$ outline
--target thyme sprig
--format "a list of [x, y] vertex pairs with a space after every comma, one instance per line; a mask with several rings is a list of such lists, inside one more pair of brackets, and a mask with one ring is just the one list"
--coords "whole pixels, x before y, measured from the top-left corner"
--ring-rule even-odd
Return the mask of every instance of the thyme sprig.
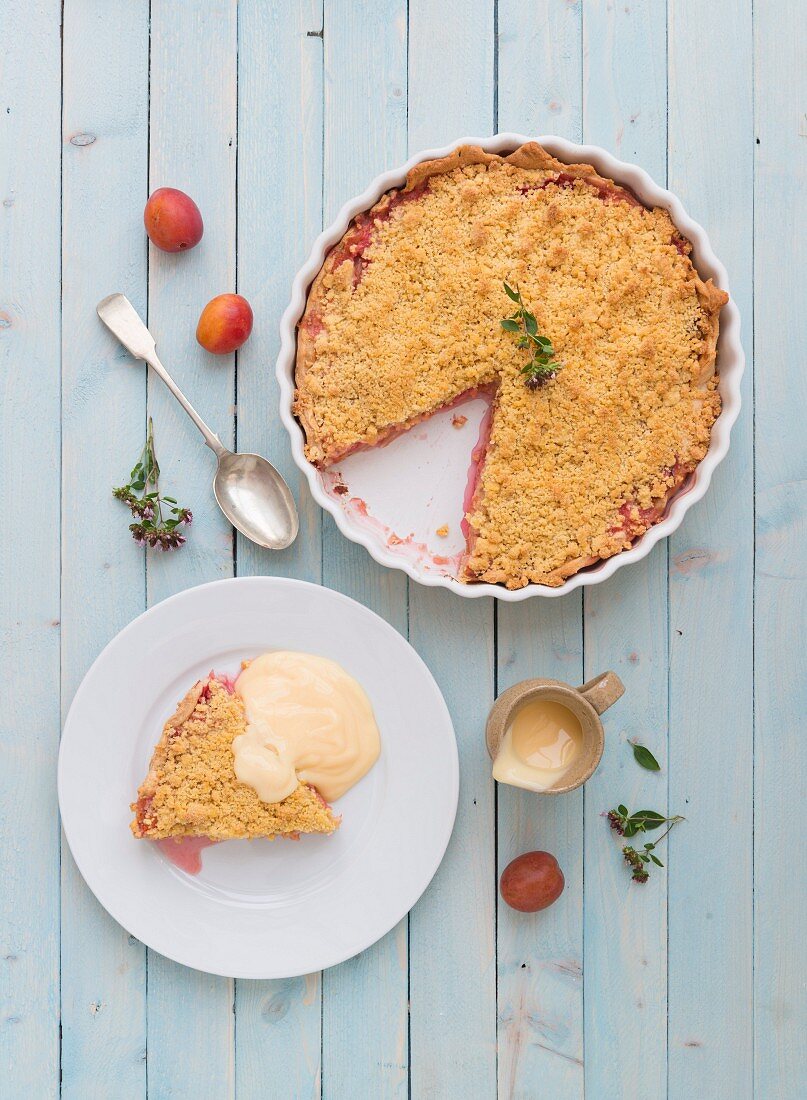
[[153, 422], [149, 416], [146, 441], [138, 461], [130, 473], [129, 484], [113, 489], [113, 496], [128, 506], [135, 521], [128, 526], [138, 546], [148, 546], [166, 551], [178, 548], [186, 542], [186, 537], [177, 528], [190, 526], [193, 517], [189, 508], [179, 507], [175, 498], [163, 495], [159, 492], [159, 480], [160, 472], [154, 445]]
[[555, 353], [551, 340], [539, 334], [536, 316], [526, 309], [519, 289], [504, 282], [504, 290], [517, 308], [511, 315], [501, 321], [502, 328], [507, 332], [518, 335], [517, 346], [528, 351], [529, 359], [520, 370], [525, 377], [525, 383], [529, 389], [536, 389], [555, 377], [562, 365], [554, 359]]
[[623, 845], [622, 850], [623, 858], [631, 872], [632, 880], [641, 883], [648, 881], [651, 863], [659, 867], [665, 866], [655, 853], [657, 846], [669, 833], [675, 825], [686, 819], [679, 815], [668, 817], [651, 810], [641, 810], [631, 814], [624, 805], [620, 805], [606, 814], [611, 828], [621, 836], [631, 838], [638, 834], [655, 830], [666, 824], [668, 829], [654, 842], [645, 842], [640, 850], [631, 845]]

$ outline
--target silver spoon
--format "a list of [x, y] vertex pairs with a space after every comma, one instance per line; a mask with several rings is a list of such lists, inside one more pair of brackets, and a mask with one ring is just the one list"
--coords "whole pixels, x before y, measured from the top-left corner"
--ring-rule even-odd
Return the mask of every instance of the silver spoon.
[[201, 433], [207, 446], [216, 454], [218, 461], [213, 487], [217, 503], [228, 520], [243, 534], [258, 545], [270, 549], [282, 549], [289, 546], [297, 536], [299, 525], [294, 499], [284, 479], [267, 460], [257, 454], [236, 454], [226, 449], [177, 386], [157, 356], [155, 340], [134, 308], [124, 295], [117, 293], [104, 298], [97, 306], [98, 316], [135, 358], [145, 360], [177, 399]]

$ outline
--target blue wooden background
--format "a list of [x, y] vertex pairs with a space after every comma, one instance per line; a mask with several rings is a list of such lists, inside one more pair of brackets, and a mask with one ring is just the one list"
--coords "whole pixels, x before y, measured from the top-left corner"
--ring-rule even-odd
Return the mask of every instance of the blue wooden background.
[[[807, 102], [804, 0], [226, 0], [5, 0], [0, 7], [0, 442], [4, 459], [0, 490], [0, 665], [6, 672], [0, 777], [0, 1094], [7, 1098], [252, 1097], [580, 1098], [794, 1098], [803, 1095], [804, 883], [798, 762], [805, 732], [805, 322], [804, 275]], [[409, 584], [343, 539], [305, 494], [276, 415], [277, 326], [295, 269], [342, 202], [412, 151], [501, 128], [599, 143], [668, 184], [709, 232], [740, 307], [749, 368], [731, 451], [708, 495], [669, 542], [604, 585], [558, 600], [495, 605]], [[89, 663], [108, 640], [145, 607], [186, 586], [236, 573], [295, 575], [341, 589], [374, 608], [410, 638], [441, 684], [456, 723], [463, 773], [457, 827], [443, 867], [410, 916], [364, 955], [324, 973], [278, 982], [229, 981], [190, 971], [148, 951], [108, 917], [82, 883], [59, 831], [54, 770], [61, 720]], [[610, 666], [626, 681], [627, 695], [609, 719], [605, 763], [583, 791], [545, 803], [492, 783], [482, 744], [482, 722], [496, 691], [536, 673], [577, 682]], [[101, 330], [93, 306], [111, 291], [124, 290], [149, 320], [164, 358], [226, 442], [265, 452], [291, 477], [301, 504], [302, 535], [290, 552], [272, 556], [233, 536], [212, 505], [210, 457], [170, 397]], [[167, 483], [198, 517], [186, 549], [146, 559], [127, 536], [125, 511], [110, 497], [142, 445], [146, 410], [153, 414]], [[687, 815], [647, 887], [632, 887], [600, 813], [620, 800]], [[559, 904], [528, 919], [497, 902], [496, 868], [535, 845], [558, 854], [568, 886]], [[147, 249], [140, 216], [148, 191], [162, 184], [187, 189], [205, 213], [204, 243], [180, 258]], [[207, 298], [236, 288], [253, 302], [257, 329], [236, 360], [208, 358], [194, 343], [196, 317]], [[664, 766], [658, 776], [637, 769], [624, 742], [631, 736], [651, 746]]]

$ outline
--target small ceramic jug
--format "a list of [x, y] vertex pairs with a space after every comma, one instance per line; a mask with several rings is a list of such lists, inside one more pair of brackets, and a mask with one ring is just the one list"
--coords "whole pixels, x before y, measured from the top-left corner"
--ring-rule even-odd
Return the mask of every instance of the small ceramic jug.
[[624, 685], [614, 672], [608, 671], [576, 688], [558, 680], [534, 679], [523, 681], [509, 688], [498, 697], [489, 715], [486, 730], [487, 749], [491, 757], [495, 762], [503, 738], [519, 709], [526, 704], [543, 699], [561, 704], [576, 716], [582, 729], [582, 745], [576, 757], [554, 785], [536, 792], [551, 795], [566, 793], [579, 787], [589, 779], [599, 764], [604, 748], [604, 728], [599, 716], [624, 694]]

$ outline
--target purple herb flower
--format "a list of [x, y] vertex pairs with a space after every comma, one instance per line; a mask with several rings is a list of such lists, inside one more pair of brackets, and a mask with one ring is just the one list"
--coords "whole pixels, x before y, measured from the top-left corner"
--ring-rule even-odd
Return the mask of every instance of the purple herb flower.
[[159, 468], [154, 447], [153, 424], [149, 417], [146, 442], [137, 463], [131, 472], [129, 484], [113, 489], [113, 496], [128, 506], [135, 521], [129, 527], [137, 546], [156, 548], [166, 551], [178, 548], [186, 543], [186, 538], [175, 529], [180, 525], [190, 526], [193, 516], [189, 509], [178, 506], [176, 499], [160, 495], [159, 487]]

